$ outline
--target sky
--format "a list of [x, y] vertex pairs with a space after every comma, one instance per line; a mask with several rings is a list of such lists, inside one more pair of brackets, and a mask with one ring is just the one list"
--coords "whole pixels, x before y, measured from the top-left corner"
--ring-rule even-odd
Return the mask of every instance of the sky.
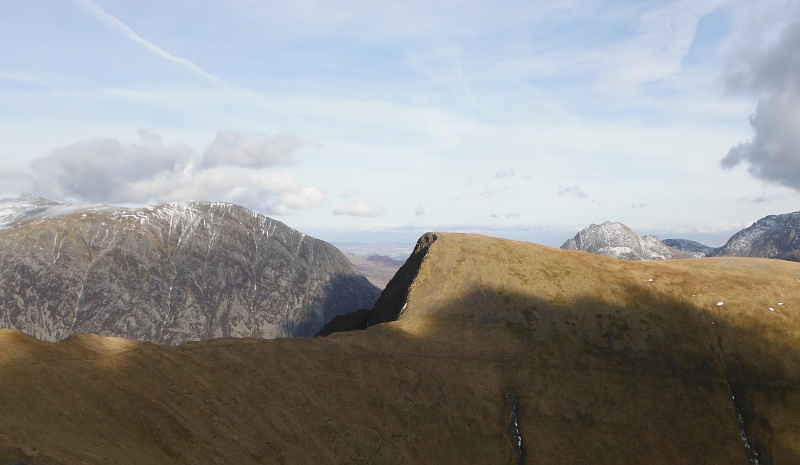
[[640, 234], [693, 239], [715, 246], [763, 216], [800, 210], [800, 2], [769, 0], [612, 1], [387, 1], [125, 0], [3, 0], [0, 38], [0, 192], [29, 192], [55, 201], [136, 206], [189, 200], [234, 202], [280, 220], [308, 234], [333, 242], [412, 243], [427, 230], [473, 232], [558, 246], [582, 228], [608, 220], [623, 222]]

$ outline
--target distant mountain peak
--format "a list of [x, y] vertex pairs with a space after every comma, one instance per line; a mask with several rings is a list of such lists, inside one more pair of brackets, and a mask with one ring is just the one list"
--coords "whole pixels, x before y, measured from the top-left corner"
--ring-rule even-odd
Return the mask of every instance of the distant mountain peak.
[[570, 250], [576, 250], [628, 260], [658, 260], [682, 258], [693, 258], [699, 255], [693, 254], [674, 249], [661, 242], [657, 237], [649, 235], [642, 237], [637, 234], [627, 226], [619, 222], [606, 221], [600, 225], [592, 224], [578, 233], [575, 237], [566, 241], [560, 248]]
[[800, 261], [800, 212], [794, 212], [780, 215], [769, 215], [759, 220], [751, 226], [740, 231], [730, 238], [726, 244], [714, 253], [719, 256], [737, 256], [771, 258], [775, 258], [796, 261]]

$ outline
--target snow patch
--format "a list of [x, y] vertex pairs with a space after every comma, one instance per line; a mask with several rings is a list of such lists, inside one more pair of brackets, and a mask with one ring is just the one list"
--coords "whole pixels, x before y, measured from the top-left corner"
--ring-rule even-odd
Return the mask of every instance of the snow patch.
[[402, 315], [407, 307], [408, 303], [406, 302], [403, 306], [398, 314], [398, 318]]

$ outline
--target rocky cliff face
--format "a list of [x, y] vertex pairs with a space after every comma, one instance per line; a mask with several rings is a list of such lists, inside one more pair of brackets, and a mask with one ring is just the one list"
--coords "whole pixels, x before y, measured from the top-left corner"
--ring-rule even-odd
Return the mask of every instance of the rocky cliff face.
[[800, 212], [786, 214], [766, 216], [751, 226], [737, 233], [723, 246], [714, 254], [720, 256], [736, 256], [751, 257], [774, 258], [800, 261]]
[[695, 258], [703, 255], [685, 252], [672, 248], [663, 243], [654, 236], [648, 236], [640, 237], [623, 223], [607, 221], [600, 225], [593, 224], [589, 227], [581, 231], [573, 238], [564, 243], [560, 248], [570, 250], [579, 250], [591, 253], [629, 260], [659, 260], [681, 258]]
[[373, 306], [380, 291], [359, 274], [341, 252], [330, 244], [307, 236], [275, 220], [231, 204], [187, 202], [139, 209], [130, 209], [96, 205], [62, 205], [29, 195], [0, 198], [0, 327], [17, 329], [43, 340], [58, 341], [77, 333], [90, 333], [169, 344], [231, 336], [267, 338], [312, 335], [334, 316]]

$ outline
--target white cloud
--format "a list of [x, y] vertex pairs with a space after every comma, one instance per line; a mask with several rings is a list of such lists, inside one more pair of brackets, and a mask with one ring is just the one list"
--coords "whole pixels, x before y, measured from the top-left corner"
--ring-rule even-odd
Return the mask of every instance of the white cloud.
[[139, 131], [143, 144], [122, 144], [119, 140], [111, 138], [99, 138], [62, 145], [55, 148], [47, 155], [33, 160], [30, 164], [33, 181], [39, 192], [50, 198], [73, 198], [89, 201], [120, 202], [147, 202], [150, 198], [138, 196], [130, 187], [136, 184], [166, 178], [171, 178], [189, 168], [194, 150], [182, 143], [171, 147], [164, 147], [157, 136], [145, 131]]
[[4, 192], [8, 193], [25, 192], [31, 190], [31, 180], [30, 173], [23, 168], [0, 160], [0, 183]]
[[415, 216], [424, 216], [426, 213], [426, 208], [422, 205], [421, 204], [416, 208], [415, 212]]
[[252, 168], [258, 168], [281, 165], [290, 165], [295, 163], [294, 155], [297, 150], [304, 146], [305, 142], [296, 135], [289, 132], [280, 133], [271, 138], [263, 134], [252, 134], [230, 130], [219, 132], [212, 143], [203, 154], [203, 166], [236, 166]]
[[515, 176], [515, 172], [513, 168], [510, 168], [506, 170], [504, 169], [498, 169], [496, 172], [494, 177], [497, 179], [508, 178], [513, 177]]
[[584, 200], [588, 199], [588, 195], [581, 191], [579, 187], [575, 186], [570, 187], [560, 186], [558, 193], [559, 196], [574, 196], [580, 200]]
[[778, 41], [768, 49], [757, 52], [750, 50], [743, 51], [739, 65], [727, 77], [728, 88], [732, 91], [765, 95], [759, 102], [755, 113], [749, 117], [754, 134], [751, 139], [732, 148], [720, 162], [722, 167], [728, 169], [741, 164], [747, 164], [749, 173], [762, 181], [779, 184], [800, 192], [800, 21], [785, 28]]
[[282, 215], [291, 213], [294, 209], [301, 209], [318, 207], [324, 203], [325, 199], [324, 193], [319, 189], [315, 187], [307, 187], [294, 191], [285, 192], [279, 196], [276, 202], [270, 206], [270, 211], [274, 214]]
[[381, 206], [367, 203], [361, 199], [357, 199], [355, 203], [336, 207], [333, 211], [334, 215], [360, 216], [367, 217], [375, 217], [381, 215], [386, 210]]
[[[124, 144], [114, 138], [100, 138], [58, 146], [45, 155], [32, 161], [28, 170], [30, 190], [50, 199], [106, 203], [158, 203], [187, 200], [210, 200], [231, 202], [259, 211], [276, 215], [287, 215], [298, 209], [316, 208], [324, 203], [325, 195], [319, 188], [301, 185], [293, 172], [265, 172], [243, 168], [264, 166], [270, 160], [284, 161], [291, 158], [293, 150], [287, 149], [297, 139], [290, 135], [286, 136], [288, 143], [271, 144], [280, 137], [271, 139], [261, 136], [253, 138], [229, 131], [220, 133], [206, 154], [212, 153], [212, 160], [220, 166], [198, 163], [195, 151], [183, 144], [164, 146], [159, 134], [140, 129], [141, 144]], [[235, 140], [228, 147], [219, 140]]]

